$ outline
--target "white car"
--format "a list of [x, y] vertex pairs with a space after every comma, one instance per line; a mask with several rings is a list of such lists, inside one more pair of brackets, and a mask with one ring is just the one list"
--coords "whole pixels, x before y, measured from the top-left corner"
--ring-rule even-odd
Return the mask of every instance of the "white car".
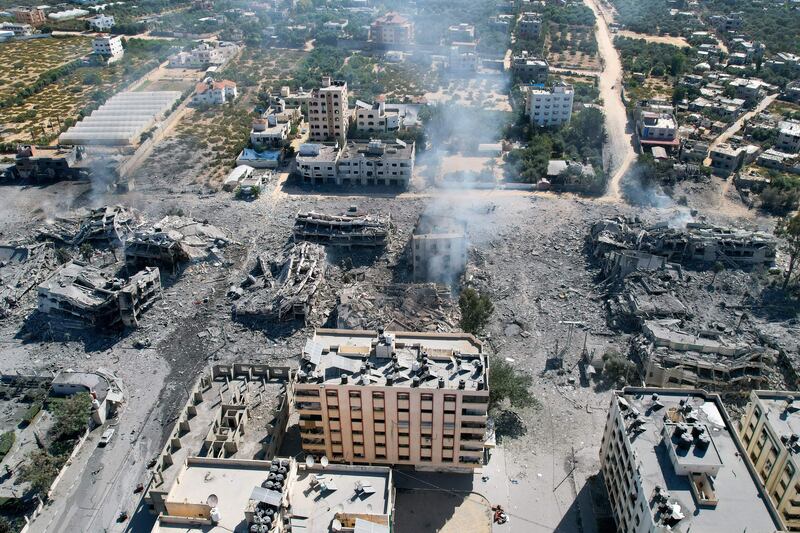
[[105, 447], [109, 443], [115, 432], [115, 428], [109, 428], [104, 431], [101, 437], [98, 445], [101, 447]]

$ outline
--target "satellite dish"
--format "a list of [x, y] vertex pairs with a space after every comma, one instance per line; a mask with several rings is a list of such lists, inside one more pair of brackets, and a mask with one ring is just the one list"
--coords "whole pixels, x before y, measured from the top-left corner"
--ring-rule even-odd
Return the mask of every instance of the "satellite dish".
[[337, 513], [340, 513], [344, 512], [344, 505], [340, 503], [336, 505], [335, 509]]
[[325, 468], [328, 466], [329, 462], [327, 456], [323, 455], [320, 461], [323, 468]]
[[311, 468], [314, 464], [314, 459], [312, 455], [307, 455], [305, 459], [305, 463], [308, 468]]
[[219, 502], [217, 495], [213, 494], [210, 494], [205, 502], [211, 507], [216, 507], [218, 504], [218, 500]]

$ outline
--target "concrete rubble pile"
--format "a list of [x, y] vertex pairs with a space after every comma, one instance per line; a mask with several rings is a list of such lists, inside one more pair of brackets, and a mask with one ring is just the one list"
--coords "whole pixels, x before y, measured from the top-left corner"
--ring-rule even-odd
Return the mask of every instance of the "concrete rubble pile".
[[234, 318], [248, 320], [277, 320], [281, 321], [302, 320], [307, 323], [311, 317], [317, 292], [325, 277], [326, 261], [325, 248], [320, 245], [306, 242], [288, 244], [278, 258], [274, 259], [264, 253], [259, 255], [253, 272], [245, 279], [240, 287], [232, 287], [229, 292], [230, 297], [237, 299], [232, 310]]
[[121, 244], [141, 223], [141, 217], [136, 210], [118, 205], [113, 206], [104, 206], [90, 211], [87, 215], [80, 217], [66, 217], [58, 218], [52, 223], [42, 227], [38, 231], [40, 239], [46, 239], [72, 246], [77, 246], [87, 242], [93, 242], [104, 243], [116, 246]]
[[447, 332], [457, 330], [460, 320], [459, 311], [449, 288], [445, 285], [430, 283], [394, 284], [373, 287], [366, 284], [357, 284], [339, 290], [336, 310], [337, 328], [371, 330], [384, 326], [391, 330], [414, 331]]
[[12, 244], [0, 245], [0, 319], [10, 316], [14, 310], [21, 307], [22, 300], [57, 268], [58, 263], [52, 243], [38, 243], [34, 244]]
[[[630, 355], [638, 364], [647, 386], [705, 388], [716, 390], [774, 386], [778, 380], [773, 368], [779, 353], [760, 340], [756, 320], [750, 320], [744, 309], [757, 305], [751, 295], [753, 277], [739, 267], [750, 265], [768, 265], [774, 258], [776, 240], [762, 234], [725, 229], [703, 224], [688, 224], [686, 230], [672, 229], [663, 224], [647, 227], [638, 219], [619, 217], [594, 224], [591, 230], [590, 251], [601, 263], [604, 282], [610, 289], [606, 300], [608, 325], [613, 329], [634, 332]], [[707, 266], [713, 261], [721, 261], [730, 271], [720, 290], [710, 286], [716, 277]], [[689, 270], [681, 264], [706, 265], [696, 270]]]
[[392, 227], [390, 217], [366, 214], [358, 211], [357, 207], [352, 207], [343, 215], [331, 215], [313, 212], [299, 212], [296, 217], [293, 232], [295, 241], [307, 241], [326, 245], [344, 247], [382, 247], [387, 244]]
[[[594, 256], [601, 258], [613, 258], [610, 252], [627, 253], [626, 261], [659, 262], [649, 256], [663, 257], [668, 261], [681, 263], [721, 261], [727, 268], [735, 268], [747, 265], [768, 264], [774, 262], [777, 240], [769, 234], [738, 229], [723, 228], [702, 222], [688, 222], [685, 229], [674, 229], [664, 222], [646, 227], [639, 219], [619, 216], [612, 219], [603, 220], [594, 224], [591, 229], [591, 244]], [[634, 250], [641, 254], [629, 254]]]
[[125, 243], [125, 260], [129, 268], [136, 269], [146, 266], [166, 266], [175, 270], [180, 263], [212, 260], [220, 256], [220, 248], [230, 243], [223, 231], [212, 225], [189, 218], [178, 216], [166, 216], [159, 222], [143, 230], [135, 232]]
[[115, 278], [92, 266], [76, 262], [71, 262], [66, 264], [38, 287], [38, 311], [48, 317], [51, 325], [66, 329], [80, 329], [86, 327], [113, 327], [123, 325], [129, 327], [138, 327], [140, 315], [154, 303], [161, 295], [160, 277], [158, 268], [146, 268], [127, 279]]

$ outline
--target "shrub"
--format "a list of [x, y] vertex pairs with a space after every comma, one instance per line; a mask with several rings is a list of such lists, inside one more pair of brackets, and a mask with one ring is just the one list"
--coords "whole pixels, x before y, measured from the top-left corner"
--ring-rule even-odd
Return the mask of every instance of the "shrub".
[[492, 356], [490, 361], [489, 382], [490, 397], [489, 404], [490, 408], [497, 408], [507, 399], [511, 406], [520, 408], [534, 406], [537, 402], [530, 392], [530, 388], [532, 384], [532, 377], [528, 373], [515, 368], [504, 359], [497, 356]]
[[15, 441], [16, 436], [14, 431], [9, 431], [0, 435], [0, 462], [6, 456], [12, 447]]
[[464, 331], [475, 334], [485, 326], [494, 309], [491, 300], [485, 295], [480, 294], [472, 288], [466, 288], [462, 292], [459, 298], [459, 304], [462, 316], [461, 321], [461, 326]]

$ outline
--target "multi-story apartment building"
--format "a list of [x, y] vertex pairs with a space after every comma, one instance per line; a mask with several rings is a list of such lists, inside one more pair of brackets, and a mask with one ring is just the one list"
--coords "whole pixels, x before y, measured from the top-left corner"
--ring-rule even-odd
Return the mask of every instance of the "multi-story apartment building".
[[407, 18], [395, 12], [390, 12], [385, 15], [380, 17], [373, 22], [370, 27], [369, 38], [373, 42], [386, 45], [404, 45], [414, 43], [414, 24]]
[[9, 31], [13, 32], [15, 36], [28, 36], [33, 34], [34, 28], [30, 24], [22, 23], [18, 23], [4, 22], [0, 24], [0, 30]]
[[671, 108], [663, 109], [659, 107], [653, 108], [646, 106], [640, 106], [635, 110], [636, 130], [641, 144], [645, 146], [660, 146], [668, 148], [678, 148], [680, 145], [680, 140], [678, 136], [678, 125], [674, 114]]
[[470, 42], [475, 40], [475, 28], [473, 25], [465, 23], [461, 23], [459, 24], [449, 26], [447, 34], [448, 42]]
[[746, 451], [746, 456], [753, 465], [770, 500], [779, 513], [782, 521], [782, 529], [788, 531], [800, 531], [800, 456], [797, 455], [800, 450], [800, 405], [795, 403], [795, 398], [800, 397], [800, 392], [772, 391], [757, 391], [750, 392], [750, 400], [739, 423], [738, 431]]
[[357, 131], [366, 132], [387, 132], [399, 130], [401, 119], [399, 112], [386, 110], [385, 102], [381, 101], [370, 104], [357, 100], [355, 106], [355, 113], [356, 127]]
[[30, 9], [18, 9], [14, 11], [14, 16], [16, 21], [23, 24], [27, 24], [36, 27], [43, 25], [46, 21], [46, 16], [43, 10], [38, 8], [32, 8]]
[[519, 39], [534, 40], [538, 38], [541, 32], [542, 20], [539, 14], [527, 12], [522, 14], [517, 25], [517, 36]]
[[316, 142], [329, 141], [337, 141], [342, 145], [346, 139], [350, 115], [348, 103], [348, 90], [346, 81], [332, 81], [330, 77], [326, 76], [322, 78], [322, 86], [313, 91], [308, 106], [309, 139]]
[[526, 112], [532, 122], [540, 126], [555, 126], [569, 123], [571, 119], [574, 91], [572, 85], [561, 83], [553, 84], [552, 89], [546, 89], [535, 87], [527, 87]]
[[777, 138], [776, 148], [784, 152], [795, 153], [800, 150], [800, 122], [789, 120], [791, 121], [781, 121], [779, 125], [778, 140]]
[[739, 531], [773, 532], [783, 530], [779, 515], [760, 483], [755, 469], [744, 457], [745, 451], [719, 397], [697, 390], [628, 387], [613, 394], [600, 451], [601, 469], [618, 531], [628, 533], [665, 533], [669, 531], [720, 533]]
[[323, 144], [306, 143], [300, 147], [300, 151], [296, 159], [298, 172], [304, 181], [319, 184], [325, 183], [340, 185], [381, 185], [406, 188], [413, 177], [415, 156], [414, 151], [414, 143], [408, 144], [399, 140], [389, 143], [378, 140], [366, 141], [349, 141], [341, 148]]
[[108, 58], [111, 61], [116, 60], [122, 57], [124, 53], [121, 36], [98, 36], [92, 40], [92, 46], [94, 54]]
[[511, 68], [513, 74], [517, 82], [522, 83], [546, 83], [549, 72], [549, 63], [544, 59], [540, 58], [536, 58], [527, 51], [522, 51], [521, 54], [512, 57]]
[[323, 455], [334, 461], [354, 463], [406, 465], [421, 469], [445, 471], [473, 471], [483, 464], [489, 394], [488, 385], [488, 362], [479, 341], [465, 333], [424, 333], [321, 329], [306, 343], [294, 387], [295, 404], [300, 416], [300, 428], [304, 452], [318, 457]]
[[462, 221], [446, 216], [424, 214], [419, 219], [412, 235], [412, 262], [414, 279], [449, 283], [455, 281], [465, 271], [467, 260], [467, 249], [466, 224]]
[[458, 72], [473, 71], [477, 70], [478, 64], [478, 55], [476, 51], [476, 47], [477, 43], [473, 42], [454, 42], [449, 49], [449, 56], [448, 65], [450, 70]]
[[96, 31], [105, 32], [109, 31], [115, 24], [115, 17], [102, 14], [97, 15], [86, 20], [92, 29]]

